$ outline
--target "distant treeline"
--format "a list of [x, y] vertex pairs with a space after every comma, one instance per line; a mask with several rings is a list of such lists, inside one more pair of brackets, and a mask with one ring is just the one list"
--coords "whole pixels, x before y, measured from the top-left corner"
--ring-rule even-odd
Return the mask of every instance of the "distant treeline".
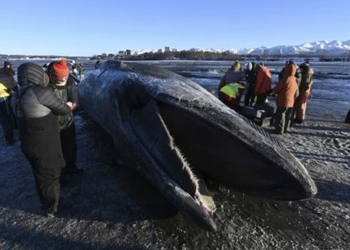
[[250, 55], [252, 54], [242, 55], [234, 54], [230, 52], [220, 52], [198, 51], [179, 51], [177, 52], [148, 52], [140, 54], [135, 54], [133, 55], [128, 53], [115, 55], [110, 53], [111, 54], [104, 54], [90, 57], [91, 60], [105, 60], [109, 59], [124, 60], [238, 60], [242, 61], [243, 60], [274, 61], [278, 61], [282, 60], [286, 58], [316, 58], [320, 61], [350, 61], [350, 55], [339, 56], [319, 55], [302, 54], [294, 55]]
[[0, 60], [24, 60], [22, 59], [29, 60], [44, 59], [51, 60], [55, 60], [58, 58], [65, 58], [68, 60], [89, 60], [90, 58], [91, 57], [78, 56], [80, 57], [75, 56], [71, 56], [53, 55], [44, 55], [46, 56], [40, 55], [16, 55], [0, 54]]

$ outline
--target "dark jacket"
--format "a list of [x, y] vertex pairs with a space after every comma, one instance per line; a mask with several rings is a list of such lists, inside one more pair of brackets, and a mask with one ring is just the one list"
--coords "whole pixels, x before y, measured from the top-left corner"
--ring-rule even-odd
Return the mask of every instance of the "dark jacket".
[[[50, 83], [51, 88], [53, 89], [56, 96], [61, 100], [65, 102], [71, 102], [77, 104], [78, 102], [78, 97], [77, 90], [74, 79], [70, 76], [69, 75], [67, 82], [64, 86], [58, 86], [51, 82]], [[67, 114], [63, 115], [59, 115], [58, 119], [59, 121], [61, 131], [62, 130], [67, 128], [73, 123], [74, 119], [74, 117], [72, 111]]]
[[[76, 84], [74, 79], [70, 74], [65, 85], [61, 86], [57, 86], [56, 84], [51, 81], [50, 81], [49, 85], [54, 91], [56, 96], [61, 100], [65, 102], [71, 102], [75, 104], [78, 104], [78, 97]], [[61, 130], [66, 129], [71, 126], [74, 120], [74, 117], [72, 112], [68, 112], [70, 113], [64, 115], [60, 115], [58, 118]], [[52, 61], [48, 66], [47, 71], [46, 71], [49, 76], [50, 72], [55, 61]]]
[[8, 74], [3, 71], [0, 71], [0, 82], [5, 85], [7, 89], [13, 90], [16, 86], [17, 85], [15, 80], [12, 74]]
[[246, 75], [246, 80], [248, 84], [248, 89], [252, 89], [254, 90], [256, 85], [257, 77], [257, 75], [255, 71], [254, 72], [255, 64], [256, 63], [252, 62], [252, 69], [250, 70], [247, 69], [245, 73]]
[[[4, 67], [0, 69], [0, 72], [4, 73], [10, 76], [11, 76], [15, 75], [15, 71], [13, 70], [12, 65], [9, 61], [5, 61], [4, 63]], [[7, 66], [9, 65], [10, 67], [8, 68]]]
[[22, 138], [34, 134], [41, 134], [43, 135], [55, 131], [59, 131], [57, 115], [63, 115], [70, 112], [70, 107], [56, 97], [52, 88], [45, 87], [45, 81], [48, 82], [48, 78], [41, 66], [31, 63], [23, 63], [18, 68], [18, 82], [19, 88], [12, 99], [12, 105], [15, 115], [18, 119], [20, 135]]

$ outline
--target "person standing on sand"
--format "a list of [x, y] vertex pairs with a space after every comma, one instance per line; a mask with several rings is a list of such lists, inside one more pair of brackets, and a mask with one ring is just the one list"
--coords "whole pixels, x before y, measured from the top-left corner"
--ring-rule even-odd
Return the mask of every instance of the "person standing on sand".
[[275, 130], [276, 134], [281, 134], [286, 133], [289, 126], [290, 121], [296, 95], [298, 91], [298, 86], [297, 79], [295, 75], [297, 69], [295, 64], [291, 63], [286, 65], [282, 79], [278, 82], [274, 89], [268, 91], [268, 93], [273, 91], [277, 96], [276, 99], [276, 106], [277, 106], [275, 122]]
[[67, 181], [67, 177], [71, 175], [83, 173], [83, 169], [77, 168], [76, 164], [77, 154], [76, 131], [74, 117], [73, 112], [76, 108], [78, 104], [78, 99], [77, 88], [74, 80], [69, 74], [69, 68], [64, 58], [59, 61], [51, 62], [48, 68], [48, 73], [50, 77], [50, 81], [49, 86], [53, 89], [55, 94], [58, 98], [64, 102], [72, 102], [72, 111], [67, 114], [58, 116], [60, 127], [60, 135], [63, 155], [66, 162], [66, 166], [63, 170], [61, 180], [64, 185]]
[[272, 79], [271, 78], [271, 73], [269, 69], [265, 66], [263, 66], [260, 64], [256, 64], [254, 70], [257, 75], [257, 77], [255, 89], [256, 101], [255, 105], [265, 105], [265, 103], [267, 99], [267, 93], [271, 88]]
[[71, 70], [72, 74], [76, 79], [78, 76], [78, 74], [76, 62], [73, 60], [72, 59], [71, 66]]
[[64, 115], [70, 113], [72, 106], [71, 102], [65, 103], [57, 98], [53, 92], [52, 88], [46, 87], [49, 82], [49, 78], [44, 71], [42, 67], [33, 63], [23, 63], [18, 68], [18, 83], [20, 87], [15, 93], [11, 104], [17, 119], [21, 144], [21, 150], [30, 164], [33, 172], [38, 196], [39, 196], [42, 211], [46, 217], [54, 217], [58, 207], [60, 192], [60, 186], [59, 181], [61, 169], [66, 165], [62, 153], [59, 132], [60, 131], [57, 115]]
[[295, 111], [296, 117], [294, 120], [295, 123], [300, 124], [305, 120], [307, 104], [307, 102], [311, 95], [311, 90], [313, 83], [313, 76], [314, 72], [312, 68], [310, 67], [308, 63], [302, 63], [299, 67], [301, 74], [301, 78], [299, 88], [299, 95], [296, 101], [295, 106]]
[[84, 63], [79, 63], [78, 68], [78, 73], [80, 82], [81, 81], [84, 79], [85, 68], [83, 64]]
[[[14, 72], [12, 68], [6, 66], [0, 70], [0, 123], [4, 132], [4, 135], [7, 145], [12, 145], [15, 141], [14, 137], [15, 121], [11, 104], [12, 93], [17, 89], [17, 84], [13, 76]], [[7, 65], [5, 61], [5, 65]]]
[[94, 66], [95, 69], [98, 69], [99, 68], [101, 64], [100, 60], [97, 60]]
[[246, 73], [246, 79], [248, 86], [245, 96], [244, 101], [244, 106], [253, 106], [253, 105], [255, 102], [255, 91], [257, 76], [255, 70], [254, 72], [255, 66], [255, 62], [250, 62], [247, 64]]
[[4, 63], [4, 67], [0, 69], [1, 72], [8, 75], [12, 76], [15, 75], [15, 71], [13, 70], [12, 65], [9, 61], [5, 61]]

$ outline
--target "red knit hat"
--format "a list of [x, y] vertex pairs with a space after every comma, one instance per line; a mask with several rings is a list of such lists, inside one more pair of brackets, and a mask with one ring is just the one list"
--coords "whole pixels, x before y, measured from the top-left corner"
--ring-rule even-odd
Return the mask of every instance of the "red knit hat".
[[60, 61], [54, 63], [51, 70], [51, 77], [58, 81], [67, 81], [69, 74], [69, 67], [68, 67], [65, 59], [61, 59]]

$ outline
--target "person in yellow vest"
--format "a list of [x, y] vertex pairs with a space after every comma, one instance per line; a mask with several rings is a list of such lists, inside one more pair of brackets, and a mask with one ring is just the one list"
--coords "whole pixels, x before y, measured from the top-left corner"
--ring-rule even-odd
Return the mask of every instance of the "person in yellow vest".
[[239, 62], [235, 61], [230, 69], [229, 68], [222, 78], [219, 85], [218, 90], [219, 91], [218, 96], [219, 98], [224, 104], [238, 112], [242, 111], [241, 110], [241, 106], [239, 104], [242, 96], [245, 89], [245, 73], [241, 70], [241, 66]]
[[240, 83], [231, 83], [227, 85], [220, 89], [220, 95], [222, 98], [222, 100], [221, 101], [231, 108], [237, 112], [240, 112], [241, 110], [241, 106], [239, 105], [240, 101], [245, 89], [244, 84]]
[[7, 88], [1, 83], [0, 84], [0, 98], [6, 98], [10, 96], [11, 95], [7, 92]]
[[13, 133], [15, 126], [15, 122], [13, 113], [11, 105], [11, 98], [13, 90], [17, 87], [17, 85], [12, 74], [7, 74], [1, 71], [0, 74], [0, 122], [3, 130], [7, 145], [12, 145], [15, 141]]

